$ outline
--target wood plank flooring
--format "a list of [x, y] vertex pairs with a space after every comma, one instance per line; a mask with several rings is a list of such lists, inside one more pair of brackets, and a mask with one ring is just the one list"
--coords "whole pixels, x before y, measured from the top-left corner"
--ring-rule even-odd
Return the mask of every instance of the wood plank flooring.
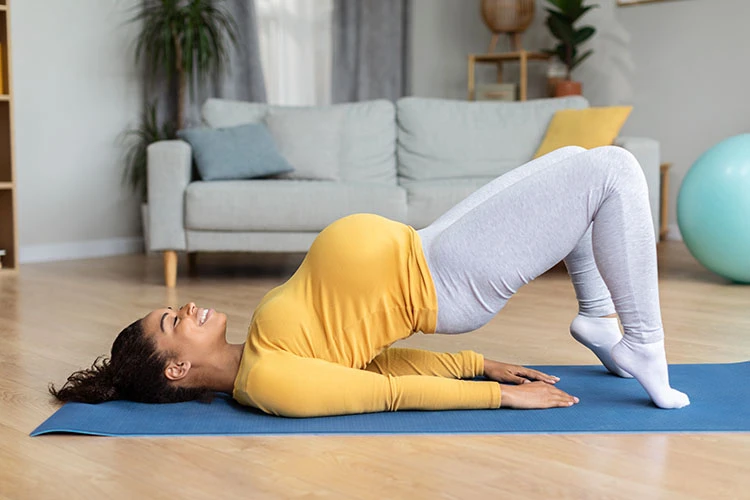
[[[25, 265], [19, 274], [0, 274], [0, 499], [72, 498], [359, 498], [366, 499], [487, 498], [562, 499], [750, 498], [750, 434], [689, 434], [485, 436], [225, 437], [122, 439], [70, 436], [28, 437], [28, 433], [57, 408], [46, 392], [47, 382], [62, 382], [71, 371], [90, 364], [97, 355], [106, 354], [119, 328], [154, 308], [191, 301], [227, 312], [230, 341], [242, 342], [252, 310], [265, 292], [289, 276], [301, 259], [301, 255], [200, 255], [197, 277], [188, 277], [182, 261], [176, 291], [161, 287], [161, 257], [136, 255], [92, 260]], [[681, 243], [660, 243], [661, 298], [670, 362], [736, 362], [750, 359], [750, 287], [730, 284], [705, 270], [695, 262]], [[473, 349], [495, 359], [524, 364], [591, 364], [596, 358], [572, 340], [566, 329], [576, 310], [575, 295], [564, 271], [557, 268], [524, 288], [490, 324], [475, 333], [456, 336], [414, 336], [402, 345], [438, 350]], [[716, 380], [717, 384], [750, 382]]]

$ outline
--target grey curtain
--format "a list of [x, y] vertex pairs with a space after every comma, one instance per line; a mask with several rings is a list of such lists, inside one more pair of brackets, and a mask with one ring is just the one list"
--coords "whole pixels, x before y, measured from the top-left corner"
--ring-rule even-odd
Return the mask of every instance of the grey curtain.
[[411, 0], [334, 0], [333, 29], [332, 102], [349, 102], [382, 98], [395, 100], [409, 93], [408, 69], [409, 53], [408, 35], [411, 11]]
[[[229, 59], [223, 74], [216, 74], [200, 85], [194, 80], [188, 91], [185, 113], [185, 127], [201, 125], [200, 109], [208, 97], [216, 97], [248, 101], [266, 102], [266, 92], [261, 62], [254, 0], [226, 0], [224, 4], [233, 17], [237, 25], [237, 47], [230, 50]], [[158, 81], [147, 78], [145, 95], [148, 103], [157, 102], [159, 115], [164, 120], [176, 117], [177, 97], [176, 82]]]

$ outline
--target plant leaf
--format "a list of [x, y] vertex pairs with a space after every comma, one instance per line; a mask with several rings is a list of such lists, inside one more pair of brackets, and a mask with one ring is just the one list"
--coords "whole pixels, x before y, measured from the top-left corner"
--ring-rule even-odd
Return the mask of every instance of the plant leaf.
[[577, 21], [579, 19], [589, 11], [593, 8], [598, 7], [598, 5], [589, 5], [591, 6], [580, 7], [570, 11], [569, 14], [573, 22]]
[[589, 50], [576, 59], [574, 59], [572, 64], [570, 68], [571, 71], [578, 66], [593, 53], [593, 50]]
[[547, 0], [549, 3], [555, 6], [562, 11], [563, 9], [564, 11], [564, 5], [566, 4], [566, 0]]
[[547, 25], [553, 35], [560, 40], [569, 44], [574, 42], [574, 32], [571, 24], [563, 21], [556, 17], [551, 16], [547, 18]]
[[590, 26], [585, 26], [575, 32], [574, 37], [574, 44], [578, 45], [582, 44], [592, 36], [593, 36], [596, 31], [594, 27]]
[[547, 12], [552, 16], [557, 18], [561, 21], [567, 23], [571, 23], [572, 25], [572, 22], [568, 16], [562, 12], [557, 11], [550, 9], [546, 9]]

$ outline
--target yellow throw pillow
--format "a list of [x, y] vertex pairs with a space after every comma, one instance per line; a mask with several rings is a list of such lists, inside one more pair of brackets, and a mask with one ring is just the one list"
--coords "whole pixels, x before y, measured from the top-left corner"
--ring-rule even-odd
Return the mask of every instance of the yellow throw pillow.
[[569, 109], [557, 111], [554, 115], [549, 125], [542, 143], [534, 156], [536, 158], [562, 147], [574, 145], [588, 149], [612, 144], [617, 136], [632, 110], [632, 106], [612, 106], [610, 107], [594, 107], [583, 109]]

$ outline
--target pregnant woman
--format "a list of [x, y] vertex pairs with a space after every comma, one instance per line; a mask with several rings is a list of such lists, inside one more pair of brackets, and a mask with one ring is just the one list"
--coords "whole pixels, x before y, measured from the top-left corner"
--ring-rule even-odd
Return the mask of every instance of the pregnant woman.
[[[488, 183], [421, 231], [372, 214], [357, 214], [337, 220], [320, 233], [293, 277], [264, 296], [253, 315], [245, 344], [229, 344], [226, 340], [226, 315], [191, 303], [176, 310], [159, 308], [125, 328], [114, 341], [110, 357], [72, 375], [62, 387], [49, 390], [62, 401], [101, 402], [116, 399], [161, 403], [205, 398], [215, 391], [231, 393], [238, 402], [278, 416], [303, 417], [412, 409], [533, 408], [568, 407], [579, 401], [555, 387], [556, 377], [522, 367], [492, 361], [468, 350], [453, 355], [389, 347], [416, 332], [454, 334], [472, 331], [486, 324], [520, 288], [564, 259], [576, 291], [580, 311], [569, 327], [574, 338], [594, 352], [610, 372], [622, 377], [635, 376], [657, 407], [678, 408], [689, 404], [688, 396], [670, 387], [659, 304], [656, 253], [645, 179], [637, 160], [624, 149], [610, 146], [587, 150], [576, 147], [563, 148], [528, 163]], [[483, 374], [489, 381], [470, 380]]]

